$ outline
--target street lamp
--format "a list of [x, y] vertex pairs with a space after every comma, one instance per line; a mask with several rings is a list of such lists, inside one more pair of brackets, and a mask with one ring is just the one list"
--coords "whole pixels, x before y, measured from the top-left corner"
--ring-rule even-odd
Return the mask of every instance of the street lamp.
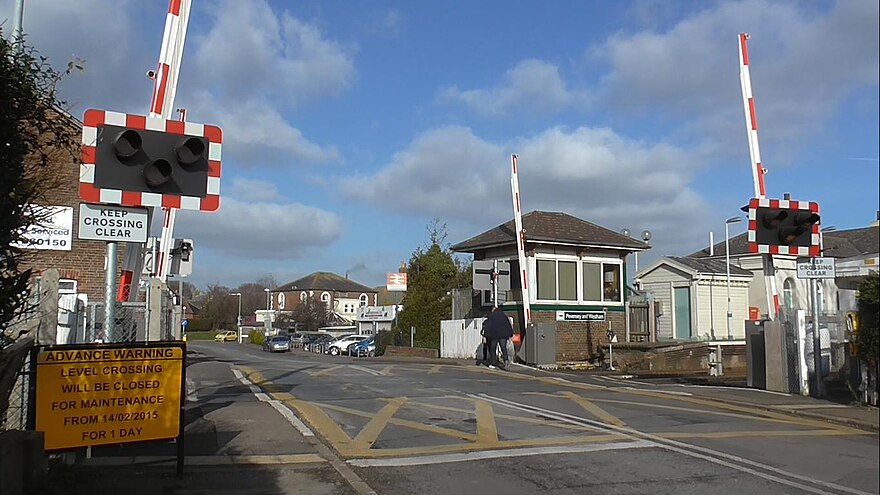
[[738, 216], [729, 218], [725, 222], [725, 245], [726, 267], [727, 302], [727, 339], [732, 340], [731, 327], [731, 322], [732, 316], [731, 307], [730, 284], [730, 259], [729, 236], [729, 228], [730, 224], [742, 222], [742, 218]]
[[264, 325], [266, 329], [266, 336], [268, 336], [272, 330], [271, 311], [270, 313], [271, 303], [271, 292], [269, 288], [263, 288], [266, 293], [267, 300], [266, 307], [266, 314], [264, 322]]
[[241, 318], [241, 301], [242, 293], [230, 293], [231, 296], [238, 296], [238, 312], [237, 323], [238, 343], [240, 344], [242, 343]]

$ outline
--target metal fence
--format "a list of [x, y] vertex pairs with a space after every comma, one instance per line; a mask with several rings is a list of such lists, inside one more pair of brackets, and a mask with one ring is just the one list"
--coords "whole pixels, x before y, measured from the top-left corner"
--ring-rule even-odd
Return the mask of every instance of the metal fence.
[[130, 302], [116, 303], [114, 322], [108, 332], [105, 328], [105, 303], [95, 302], [85, 305], [78, 301], [75, 294], [58, 294], [57, 273], [55, 280], [36, 281], [32, 287], [30, 300], [18, 318], [5, 328], [0, 328], [6, 338], [15, 342], [0, 348], [0, 431], [7, 430], [27, 429], [33, 401], [34, 379], [31, 360], [35, 358], [35, 344], [68, 344], [98, 342], [120, 342], [174, 340], [180, 339], [180, 307], [174, 305], [174, 300], [170, 292], [165, 289], [153, 292], [150, 302]]

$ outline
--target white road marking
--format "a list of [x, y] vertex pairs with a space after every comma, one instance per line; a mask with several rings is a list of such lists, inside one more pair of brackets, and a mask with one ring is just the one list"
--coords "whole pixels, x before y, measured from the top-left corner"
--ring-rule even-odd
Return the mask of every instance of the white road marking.
[[615, 450], [656, 447], [652, 442], [637, 440], [636, 441], [581, 445], [577, 446], [565, 446], [524, 448], [501, 450], [490, 450], [421, 456], [390, 458], [374, 458], [352, 459], [346, 462], [357, 467], [398, 467], [472, 461], [476, 460], [530, 456], [536, 455], [582, 453]]
[[[833, 490], [859, 495], [869, 495], [867, 492], [799, 475], [755, 461], [734, 455], [657, 436], [628, 427], [613, 425], [559, 412], [484, 394], [474, 395], [469, 393], [471, 397], [484, 399], [498, 405], [534, 414], [536, 412], [558, 420], [581, 426], [591, 426], [598, 431], [613, 431], [634, 439], [641, 439], [654, 442], [656, 447], [703, 460], [813, 493], [824, 495], [832, 493], [793, 480], [809, 483]], [[779, 476], [758, 471], [758, 469], [778, 474]]]
[[348, 365], [348, 367], [360, 371], [371, 374], [375, 376], [381, 376], [385, 375], [382, 372], [368, 368], [363, 366], [355, 365]]
[[194, 381], [188, 377], [186, 379], [186, 402], [197, 402], [198, 400], [197, 392]]
[[299, 431], [304, 436], [311, 437], [315, 435], [293, 412], [279, 401], [270, 398], [257, 386], [253, 384], [242, 374], [240, 370], [233, 368], [232, 372], [240, 382], [248, 386], [251, 391], [260, 401], [269, 403], [275, 409], [284, 416], [287, 421]]

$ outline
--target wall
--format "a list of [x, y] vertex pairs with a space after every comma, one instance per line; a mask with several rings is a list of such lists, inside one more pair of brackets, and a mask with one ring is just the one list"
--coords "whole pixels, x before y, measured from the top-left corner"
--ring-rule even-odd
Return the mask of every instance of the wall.
[[[697, 295], [699, 310], [696, 336], [703, 338], [711, 338], [713, 327], [715, 339], [727, 339], [727, 287], [726, 276], [716, 275], [714, 279], [704, 276], [697, 283], [698, 291]], [[731, 333], [734, 339], [744, 338], [744, 332], [743, 321], [748, 319], [748, 282], [741, 279], [732, 279], [730, 292], [731, 298]]]
[[[556, 321], [556, 310], [532, 310], [532, 319], [533, 323], [546, 322], [556, 323], [556, 362], [594, 360], [605, 354], [608, 342], [607, 333], [610, 325], [621, 341], [625, 333], [625, 311], [614, 311], [610, 310], [606, 313], [606, 322], [584, 322]], [[581, 309], [573, 307], [566, 309], [574, 311]]]

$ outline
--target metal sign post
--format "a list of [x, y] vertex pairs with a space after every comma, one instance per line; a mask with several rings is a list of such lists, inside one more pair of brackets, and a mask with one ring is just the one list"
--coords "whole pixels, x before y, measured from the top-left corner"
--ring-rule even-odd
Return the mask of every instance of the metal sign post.
[[813, 357], [815, 384], [815, 397], [824, 397], [824, 383], [822, 377], [821, 338], [819, 324], [820, 316], [818, 286], [818, 279], [834, 279], [836, 275], [834, 258], [827, 258], [814, 257], [807, 259], [798, 259], [797, 264], [798, 279], [810, 279], [811, 300], [811, 309], [813, 317]]

